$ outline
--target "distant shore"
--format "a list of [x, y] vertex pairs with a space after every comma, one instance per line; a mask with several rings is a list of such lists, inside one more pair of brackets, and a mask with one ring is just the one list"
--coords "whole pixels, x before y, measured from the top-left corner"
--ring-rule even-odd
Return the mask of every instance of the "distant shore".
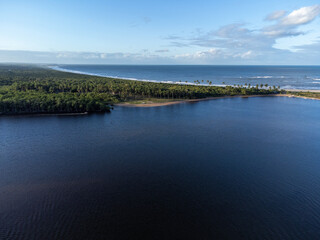
[[[114, 104], [114, 106], [131, 107], [156, 107], [172, 105], [184, 103], [190, 103], [203, 101], [212, 100], [222, 99], [235, 98], [241, 98], [262, 97], [284, 97], [299, 98], [316, 100], [320, 100], [320, 99], [316, 98], [300, 96], [298, 96], [288, 93], [284, 94], [279, 94], [259, 95], [244, 95], [228, 96], [212, 97], [196, 99], [185, 99], [172, 101], [168, 100], [167, 102], [153, 102], [147, 101], [140, 103], [129, 103], [131, 102], [124, 103]], [[320, 90], [314, 90], [316, 91], [308, 90], [301, 90], [299, 91], [312, 92], [320, 92]], [[289, 90], [294, 92], [297, 90]]]
[[285, 91], [292, 92], [309, 92], [320, 93], [320, 90], [305, 89], [284, 89]]

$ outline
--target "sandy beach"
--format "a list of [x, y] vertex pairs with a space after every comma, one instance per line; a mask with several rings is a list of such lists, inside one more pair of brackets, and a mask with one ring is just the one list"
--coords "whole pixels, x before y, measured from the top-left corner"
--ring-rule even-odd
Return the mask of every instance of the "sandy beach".
[[301, 89], [285, 89], [286, 91], [293, 92], [312, 92], [319, 93], [320, 91], [320, 90], [315, 90]]
[[[241, 96], [243, 95], [230, 96], [212, 97], [197, 99], [187, 99], [179, 101], [171, 101], [159, 103], [145, 103], [137, 104], [125, 103], [115, 104], [115, 106], [130, 107], [156, 107], [172, 105], [184, 103], [189, 103], [202, 101], [215, 100], [219, 99], [236, 98], [243, 98], [262, 97], [287, 97], [300, 98], [307, 99], [320, 100], [320, 99], [316, 98], [307, 97], [292, 95], [294, 94], [271, 94], [267, 95], [251, 95]], [[303, 91], [307, 92], [310, 90], [300, 90]], [[312, 92], [318, 92], [318, 90], [314, 91]], [[293, 91], [295, 90], [291, 90], [289, 91]]]

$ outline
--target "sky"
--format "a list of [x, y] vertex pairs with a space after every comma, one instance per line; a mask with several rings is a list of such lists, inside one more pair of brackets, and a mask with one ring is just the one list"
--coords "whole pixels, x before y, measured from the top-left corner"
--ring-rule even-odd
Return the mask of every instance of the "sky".
[[222, 1], [212, 0], [160, 0], [92, 0], [88, 1], [76, 0], [27, 0], [0, 0], [0, 62], [52, 63], [63, 64], [201, 64], [226, 65], [230, 64], [249, 65], [320, 65], [320, 2], [312, 0], [270, 0], [266, 1], [248, 0], [226, 0]]

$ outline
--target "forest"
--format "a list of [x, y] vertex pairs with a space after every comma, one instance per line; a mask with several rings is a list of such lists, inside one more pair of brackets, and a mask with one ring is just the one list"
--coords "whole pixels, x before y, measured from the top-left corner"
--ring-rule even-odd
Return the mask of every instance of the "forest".
[[139, 100], [148, 98], [169, 99], [191, 99], [221, 96], [270, 94], [280, 93], [280, 89], [274, 86], [269, 88], [267, 85], [247, 86], [228, 86], [224, 87], [210, 86], [201, 86], [200, 82], [196, 84], [173, 84], [135, 81], [93, 76], [71, 73], [62, 72], [50, 69], [44, 66], [26, 65], [3, 65], [0, 65], [0, 115], [13, 114], [56, 113], [111, 112], [113, 104], [134, 100]]

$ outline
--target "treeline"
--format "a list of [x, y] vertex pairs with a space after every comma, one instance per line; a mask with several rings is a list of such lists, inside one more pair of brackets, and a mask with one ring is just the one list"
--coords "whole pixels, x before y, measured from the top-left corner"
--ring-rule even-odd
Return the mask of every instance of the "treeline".
[[292, 91], [294, 92], [288, 92], [291, 94], [297, 96], [311, 98], [320, 99], [320, 92], [296, 92]]
[[79, 112], [103, 112], [110, 111], [111, 104], [132, 100], [148, 98], [181, 99], [203, 98], [214, 96], [237, 95], [269, 94], [278, 92], [280, 90], [275, 87], [266, 89], [258, 86], [252, 87], [234, 87], [230, 86], [224, 87], [192, 85], [172, 84], [145, 82], [108, 78], [68, 73], [32, 66], [10, 65], [0, 65], [0, 114], [39, 113], [56, 113]]

